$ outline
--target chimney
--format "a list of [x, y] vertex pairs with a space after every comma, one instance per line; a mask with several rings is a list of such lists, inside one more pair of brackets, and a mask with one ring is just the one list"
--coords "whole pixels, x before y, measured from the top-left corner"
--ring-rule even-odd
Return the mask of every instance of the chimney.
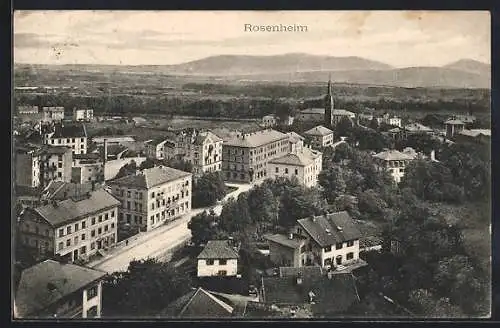
[[293, 238], [293, 233], [290, 233], [289, 235], [289, 239], [292, 240]]
[[103, 162], [106, 163], [108, 155], [107, 148], [107, 140], [105, 137], [104, 142], [104, 157]]
[[432, 150], [430, 153], [430, 157], [431, 161], [435, 161], [435, 150]]

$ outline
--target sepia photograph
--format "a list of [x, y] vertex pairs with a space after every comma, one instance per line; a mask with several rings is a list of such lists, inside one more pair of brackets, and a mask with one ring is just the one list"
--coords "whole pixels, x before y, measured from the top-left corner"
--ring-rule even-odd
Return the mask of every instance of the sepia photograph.
[[490, 318], [492, 305], [491, 242], [491, 19], [489, 11], [213, 11], [27, 10], [13, 12], [11, 223], [11, 320], [261, 320], [373, 320], [471, 319]]

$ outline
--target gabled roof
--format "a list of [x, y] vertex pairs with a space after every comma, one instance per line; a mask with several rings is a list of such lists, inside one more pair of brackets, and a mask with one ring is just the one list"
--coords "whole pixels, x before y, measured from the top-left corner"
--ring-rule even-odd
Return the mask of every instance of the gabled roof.
[[297, 222], [305, 231], [320, 247], [324, 247], [334, 245], [337, 243], [357, 239], [362, 235], [356, 226], [354, 221], [346, 210], [341, 212], [331, 213], [320, 216], [318, 216], [297, 220]]
[[196, 257], [199, 259], [237, 259], [239, 256], [236, 250], [230, 245], [228, 240], [212, 240], [207, 242], [207, 244], [200, 254]]
[[304, 134], [316, 136], [324, 136], [329, 135], [333, 133], [333, 131], [321, 125], [320, 125], [306, 131]]
[[312, 291], [314, 303], [310, 305], [314, 315], [320, 317], [344, 312], [352, 305], [360, 301], [357, 290], [354, 276], [350, 273], [334, 274], [329, 277], [325, 275], [306, 275], [302, 277], [302, 283], [298, 286], [296, 276], [274, 277], [263, 277], [264, 303], [269, 304], [299, 305], [309, 304], [309, 295]]
[[167, 308], [158, 316], [164, 316], [176, 318], [218, 318], [231, 317], [234, 311], [233, 307], [221, 300], [217, 297], [202, 288], [198, 288], [192, 290], [167, 306]]
[[44, 191], [44, 198], [48, 200], [63, 200], [76, 197], [87, 193], [92, 191], [92, 183], [85, 183], [81, 184], [77, 183], [71, 183], [60, 181], [56, 181], [52, 180], [49, 184]]
[[56, 125], [54, 131], [54, 133], [51, 138], [82, 138], [87, 137], [87, 134], [86, 129], [84, 124], [77, 124], [73, 125]]
[[444, 124], [447, 125], [464, 125], [466, 124], [462, 121], [457, 119], [452, 119], [445, 121]]
[[386, 161], [399, 160], [413, 160], [415, 157], [409, 154], [405, 153], [395, 150], [388, 150], [380, 152], [372, 156]]
[[268, 235], [264, 236], [264, 238], [272, 242], [294, 249], [298, 249], [303, 243], [306, 239], [302, 237], [296, 235], [295, 234], [291, 240], [288, 236], [280, 234], [275, 234], [273, 235]]
[[287, 133], [290, 142], [294, 143], [305, 140], [306, 139], [302, 136], [292, 131]]
[[37, 312], [48, 307], [63, 298], [104, 277], [107, 273], [93, 269], [72, 264], [64, 264], [51, 260], [47, 260], [26, 269], [22, 273], [15, 297], [16, 307], [19, 317], [26, 317], [35, 316]]
[[204, 132], [199, 132], [194, 141], [194, 144], [198, 145], [202, 145], [204, 143], [208, 140], [209, 140], [214, 143], [222, 141], [223, 140], [213, 133], [209, 131], [202, 131]]
[[121, 203], [109, 193], [102, 189], [90, 193], [90, 196], [80, 199], [71, 198], [52, 204], [41, 206], [26, 212], [26, 215], [38, 215], [45, 219], [50, 224], [54, 227], [57, 227], [71, 222], [90, 215], [93, 213], [114, 207], [119, 206]]
[[287, 135], [278, 131], [271, 129], [265, 129], [258, 131], [244, 134], [230, 139], [224, 142], [224, 146], [232, 146], [250, 148], [257, 147], [273, 142], [287, 138]]
[[278, 164], [290, 165], [297, 166], [306, 166], [312, 164], [314, 161], [314, 159], [304, 154], [305, 153], [290, 153], [280, 157], [271, 160], [269, 163]]
[[129, 175], [109, 182], [110, 185], [116, 185], [139, 188], [142, 189], [148, 189], [158, 185], [164, 184], [165, 183], [193, 175], [191, 173], [183, 171], [169, 167], [163, 166], [158, 166], [140, 171], [136, 174]]

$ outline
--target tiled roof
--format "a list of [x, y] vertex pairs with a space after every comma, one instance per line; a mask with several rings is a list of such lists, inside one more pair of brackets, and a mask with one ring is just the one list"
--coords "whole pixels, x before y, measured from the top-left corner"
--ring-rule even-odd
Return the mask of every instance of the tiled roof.
[[232, 247], [230, 245], [228, 240], [212, 240], [207, 242], [207, 244], [200, 254], [196, 257], [199, 259], [237, 259], [238, 255], [237, 251]]
[[236, 137], [229, 140], [225, 141], [223, 145], [241, 147], [251, 148], [261, 146], [273, 142], [287, 138], [287, 135], [278, 131], [271, 129], [266, 129], [246, 134]]
[[140, 171], [136, 174], [129, 175], [109, 182], [110, 185], [117, 185], [124, 186], [132, 188], [133, 187], [147, 189], [172, 181], [193, 175], [188, 172], [183, 171], [169, 167], [163, 166], [155, 166], [155, 167], [147, 169]]
[[222, 141], [222, 139], [213, 133], [209, 131], [202, 131], [204, 132], [199, 132], [194, 141], [194, 144], [199, 145], [201, 145], [208, 139], [215, 143], [216, 142]]
[[314, 240], [322, 247], [333, 245], [339, 242], [343, 242], [360, 238], [361, 234], [354, 221], [346, 210], [341, 212], [331, 213], [325, 215], [313, 217], [297, 220], [298, 223], [307, 233]]
[[289, 141], [295, 143], [301, 141], [303, 141], [305, 138], [302, 136], [292, 131], [293, 132], [288, 132], [287, 134], [289, 138]]
[[319, 276], [315, 275], [308, 277], [303, 277], [300, 285], [297, 284], [296, 277], [267, 277], [263, 278], [265, 303], [269, 304], [298, 305], [309, 304], [309, 295], [312, 291], [314, 303], [311, 306], [313, 314], [318, 317], [325, 317], [346, 311], [352, 305], [360, 301], [357, 290], [354, 277], [350, 273], [332, 275], [330, 278], [324, 275]]
[[56, 203], [56, 207], [54, 204], [45, 205], [31, 210], [42, 217], [53, 226], [55, 227], [66, 224], [73, 221], [87, 216], [93, 213], [120, 205], [120, 202], [110, 194], [104, 190], [100, 189], [90, 193], [90, 197], [86, 197], [80, 200], [72, 198], [67, 199]]
[[489, 136], [491, 136], [491, 130], [489, 129], [473, 129], [467, 130], [465, 129], [461, 131], [460, 130], [459, 134], [472, 137], [476, 137], [480, 135]]
[[444, 122], [444, 124], [455, 125], [464, 125], [466, 124], [462, 121], [457, 119], [450, 119], [452, 120], [448, 120]]
[[304, 133], [304, 134], [318, 136], [325, 136], [333, 133], [333, 131], [321, 125], [319, 125], [305, 132]]
[[272, 242], [274, 242], [281, 245], [295, 249], [299, 248], [302, 244], [302, 243], [305, 239], [295, 235], [293, 239], [290, 239], [288, 236], [280, 234], [273, 234], [275, 235], [270, 235], [264, 236], [264, 238]]
[[135, 141], [135, 137], [133, 136], [117, 135], [119, 136], [96, 136], [92, 138], [93, 142], [96, 143], [104, 143], [105, 138], [108, 142], [108, 143], [119, 142], [133, 142]]
[[92, 269], [72, 264], [64, 264], [51, 260], [47, 260], [24, 270], [21, 275], [20, 282], [15, 297], [16, 308], [20, 317], [28, 317], [36, 315], [38, 311], [46, 308], [50, 305], [88, 285], [93, 282], [104, 277], [107, 273]]
[[291, 153], [285, 155], [278, 158], [273, 159], [268, 163], [280, 164], [298, 166], [306, 166], [312, 163], [314, 160], [309, 157], [305, 156], [301, 154]]
[[384, 241], [382, 237], [374, 236], [366, 236], [368, 237], [364, 237], [359, 240], [359, 246], [361, 249], [364, 248], [377, 246], [382, 245], [383, 241]]
[[184, 318], [218, 318], [231, 317], [233, 313], [233, 307], [218, 298], [209, 292], [201, 288], [197, 288], [189, 292], [173, 302], [158, 316], [161, 317]]
[[[71, 198], [78, 197], [78, 195], [82, 195], [92, 191], [92, 184], [90, 183], [78, 184], [80, 183], [71, 183], [59, 181], [51, 181], [45, 190], [44, 194], [44, 198], [50, 200], [63, 200]], [[95, 187], [98, 188], [100, 189], [100, 187]]]
[[381, 152], [374, 155], [373, 156], [380, 159], [387, 161], [396, 160], [413, 160], [415, 157], [409, 154], [405, 153], [395, 150], [387, 150]]
[[75, 125], [56, 125], [55, 128], [54, 133], [51, 138], [82, 138], [87, 137], [87, 134], [86, 129], [84, 124], [77, 124]]
[[155, 138], [149, 142], [148, 141], [148, 145], [155, 146], [157, 146], [164, 142], [168, 140], [169, 138], [165, 136], [160, 136]]

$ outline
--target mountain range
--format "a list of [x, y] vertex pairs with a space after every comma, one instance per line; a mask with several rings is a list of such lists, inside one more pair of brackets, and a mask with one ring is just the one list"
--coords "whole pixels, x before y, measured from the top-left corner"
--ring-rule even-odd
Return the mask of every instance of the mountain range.
[[322, 82], [328, 80], [330, 75], [333, 83], [344, 83], [378, 85], [401, 87], [430, 87], [453, 88], [491, 88], [491, 65], [470, 59], [462, 59], [444, 66], [428, 67], [415, 67], [397, 68], [385, 63], [360, 57], [344, 57], [322, 56], [299, 53], [290, 54], [266, 56], [230, 55], [212, 56], [197, 60], [175, 65], [110, 66], [102, 65], [63, 65], [74, 70], [101, 72], [111, 71], [115, 72], [134, 73], [166, 74], [171, 75], [210, 78], [224, 78], [225, 80], [285, 82]]

